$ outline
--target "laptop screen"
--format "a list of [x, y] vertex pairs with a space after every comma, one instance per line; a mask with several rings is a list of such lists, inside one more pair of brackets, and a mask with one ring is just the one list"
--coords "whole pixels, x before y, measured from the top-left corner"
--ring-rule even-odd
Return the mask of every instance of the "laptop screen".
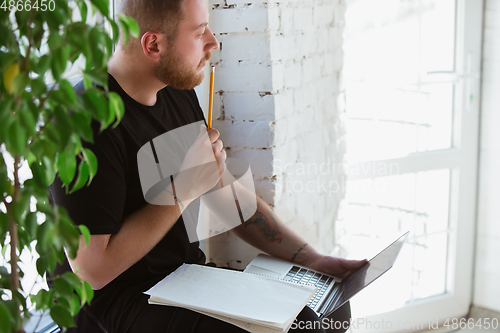
[[343, 280], [340, 286], [341, 287], [340, 294], [340, 298], [335, 302], [333, 310], [344, 304], [344, 303], [379, 277], [392, 267], [409, 233], [407, 232], [373, 258], [367, 263]]

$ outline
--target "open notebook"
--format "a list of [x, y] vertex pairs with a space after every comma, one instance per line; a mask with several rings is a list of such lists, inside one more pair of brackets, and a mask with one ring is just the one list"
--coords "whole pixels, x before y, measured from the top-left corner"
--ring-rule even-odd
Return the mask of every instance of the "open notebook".
[[229, 322], [248, 331], [264, 333], [281, 332], [287, 332], [296, 317], [308, 302], [317, 289], [313, 286], [298, 284], [236, 271], [220, 269], [206, 266], [184, 264], [145, 293], [150, 295], [149, 303], [183, 307], [198, 312]]

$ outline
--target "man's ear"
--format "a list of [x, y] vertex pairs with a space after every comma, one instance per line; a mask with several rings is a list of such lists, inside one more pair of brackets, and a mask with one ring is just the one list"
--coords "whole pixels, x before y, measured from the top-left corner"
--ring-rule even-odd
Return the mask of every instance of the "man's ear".
[[154, 31], [147, 31], [141, 38], [141, 43], [142, 49], [145, 55], [151, 60], [155, 62], [160, 59], [160, 54], [161, 46], [159, 46], [167, 41], [164, 35], [158, 32]]

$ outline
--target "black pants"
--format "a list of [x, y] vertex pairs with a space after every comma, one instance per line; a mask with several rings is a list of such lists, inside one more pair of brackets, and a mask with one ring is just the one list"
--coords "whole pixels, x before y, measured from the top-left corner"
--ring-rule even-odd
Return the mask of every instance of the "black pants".
[[[132, 326], [126, 333], [235, 333], [241, 333], [248, 332], [233, 325], [186, 309], [159, 305], [147, 305], [141, 312]], [[327, 318], [320, 320], [312, 309], [305, 307], [296, 319], [289, 332], [293, 333], [298, 332], [323, 333], [344, 333], [347, 329], [351, 318], [350, 305], [351, 304], [347, 303], [332, 314]]]

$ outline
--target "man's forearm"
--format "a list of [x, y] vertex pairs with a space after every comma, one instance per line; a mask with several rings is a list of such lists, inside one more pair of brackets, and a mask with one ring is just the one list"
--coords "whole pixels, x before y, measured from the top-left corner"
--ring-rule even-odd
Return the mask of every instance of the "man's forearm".
[[310, 264], [318, 255], [314, 248], [308, 244], [298, 235], [285, 225], [264, 201], [257, 197], [257, 211], [250, 219], [243, 224], [233, 229], [238, 236], [250, 244], [262, 250], [275, 257], [294, 262], [306, 266]]
[[88, 246], [84, 246], [83, 237], [80, 242], [80, 247], [76, 258], [70, 261], [73, 271], [81, 278], [89, 282], [94, 289], [100, 289], [142, 258], [160, 241], [176, 222], [182, 213], [177, 206], [161, 206], [147, 205], [128, 217], [124, 222], [118, 233], [110, 235], [92, 235]]

